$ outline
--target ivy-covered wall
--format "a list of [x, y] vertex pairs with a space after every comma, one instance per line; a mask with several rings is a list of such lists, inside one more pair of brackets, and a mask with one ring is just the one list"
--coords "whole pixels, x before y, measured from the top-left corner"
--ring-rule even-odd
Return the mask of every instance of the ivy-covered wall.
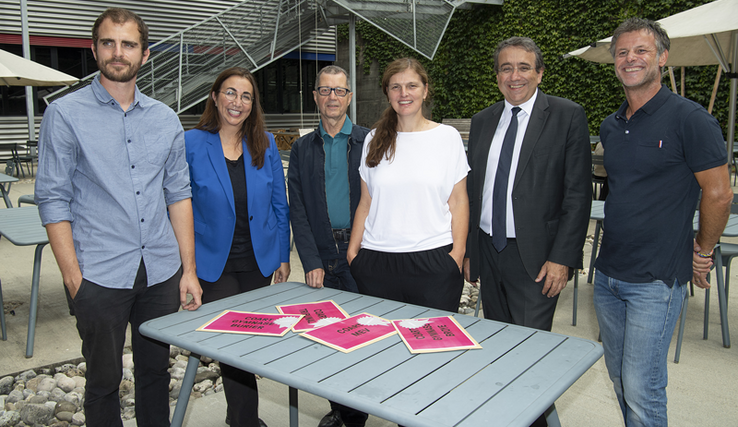
[[[433, 119], [440, 122], [444, 118], [468, 118], [477, 112], [503, 98], [497, 87], [493, 66], [493, 52], [499, 41], [512, 36], [527, 36], [532, 38], [542, 50], [546, 67], [540, 89], [549, 94], [568, 98], [584, 106], [588, 116], [590, 133], [596, 135], [603, 119], [616, 110], [624, 100], [622, 88], [616, 78], [611, 64], [598, 64], [577, 58], [562, 59], [562, 55], [610, 35], [619, 24], [628, 17], [637, 16], [656, 20], [706, 3], [711, 0], [506, 0], [502, 6], [476, 5], [471, 10], [456, 10], [432, 62], [426, 59], [366, 22], [357, 23], [357, 62], [365, 74], [357, 79], [370, 78], [371, 65], [380, 74], [387, 64], [397, 57], [410, 56], [418, 58], [426, 67], [429, 72], [433, 89]], [[717, 66], [703, 66], [686, 68], [685, 96], [708, 108]], [[725, 133], [728, 121], [729, 80], [722, 76], [713, 112], [720, 122]], [[346, 43], [349, 28], [345, 25], [339, 28], [339, 43]], [[681, 73], [677, 68], [675, 72], [678, 85]], [[663, 82], [671, 85], [666, 77]], [[356, 98], [363, 98], [360, 91]]]

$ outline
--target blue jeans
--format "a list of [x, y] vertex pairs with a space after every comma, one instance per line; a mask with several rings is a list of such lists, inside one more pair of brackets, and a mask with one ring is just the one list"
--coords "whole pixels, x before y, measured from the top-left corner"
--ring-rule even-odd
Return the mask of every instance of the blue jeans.
[[668, 381], [667, 354], [675, 326], [681, 311], [687, 287], [676, 282], [671, 287], [660, 281], [645, 283], [630, 283], [611, 278], [597, 270], [594, 285], [594, 304], [600, 328], [606, 365], [616, 393], [626, 426], [667, 426], [666, 386]]

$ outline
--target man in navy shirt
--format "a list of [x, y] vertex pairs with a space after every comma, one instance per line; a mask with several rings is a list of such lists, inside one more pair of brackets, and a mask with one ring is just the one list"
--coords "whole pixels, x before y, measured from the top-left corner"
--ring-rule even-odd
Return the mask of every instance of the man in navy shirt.
[[[90, 85], [54, 102], [47, 108], [41, 125], [39, 165], [35, 189], [35, 198], [65, 285], [72, 302], [87, 368], [84, 409], [88, 426], [122, 426], [118, 390], [122, 375], [122, 355], [127, 325], [131, 324], [131, 342], [135, 359], [136, 415], [138, 426], [169, 427], [169, 345], [141, 336], [137, 327], [145, 321], [177, 311], [180, 304], [190, 311], [199, 307], [201, 291], [195, 270], [193, 218], [188, 168], [185, 157], [184, 133], [175, 113], [165, 105], [140, 93], [135, 83], [137, 72], [149, 56], [147, 27], [138, 15], [125, 9], [109, 8], [98, 17], [92, 29], [92, 50], [101, 73]], [[194, 297], [187, 302], [187, 293]]]
[[[667, 380], [667, 352], [686, 292], [686, 284], [690, 279], [701, 288], [710, 287], [705, 277], [712, 264], [712, 252], [726, 224], [733, 195], [730, 187], [726, 153], [721, 130], [717, 121], [700, 105], [674, 94], [661, 84], [661, 72], [668, 59], [670, 39], [657, 22], [632, 17], [620, 25], [613, 35], [610, 50], [614, 58], [616, 75], [623, 85], [626, 100], [617, 112], [605, 119], [601, 126], [600, 137], [605, 149], [604, 160], [610, 188], [605, 208], [605, 234], [596, 266], [594, 301], [605, 352], [605, 361], [627, 426], [667, 426], [666, 390]], [[700, 188], [702, 193], [698, 234], [693, 233], [693, 218]]]

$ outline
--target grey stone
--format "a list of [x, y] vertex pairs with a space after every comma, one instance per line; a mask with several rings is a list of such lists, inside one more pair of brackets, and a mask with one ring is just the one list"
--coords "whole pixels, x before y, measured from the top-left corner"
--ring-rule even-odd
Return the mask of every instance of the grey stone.
[[76, 382], [72, 379], [64, 375], [60, 375], [56, 378], [57, 386], [65, 392], [70, 393], [76, 386]]
[[173, 378], [177, 380], [182, 380], [184, 377], [185, 373], [185, 369], [177, 367], [176, 368], [176, 364], [175, 367], [170, 368], [170, 374], [171, 378]]
[[44, 404], [48, 402], [48, 398], [44, 396], [38, 395], [35, 395], [31, 396], [27, 399], [28, 403], [33, 404]]
[[123, 410], [121, 417], [124, 420], [129, 420], [135, 418], [135, 408], [133, 407], [128, 407]]
[[36, 377], [37, 375], [35, 371], [31, 370], [27, 370], [17, 376], [16, 380], [19, 381], [23, 381], [24, 383]]
[[121, 404], [121, 408], [134, 407], [135, 403], [135, 398], [130, 397], [130, 395], [121, 399], [120, 406]]
[[53, 409], [43, 404], [26, 404], [20, 411], [21, 420], [25, 423], [30, 425], [41, 424], [46, 425], [53, 419]]
[[82, 412], [78, 412], [73, 415], [72, 420], [72, 424], [75, 425], [80, 426], [85, 424], [85, 416]]
[[77, 393], [81, 396], [84, 396], [85, 394], [85, 388], [83, 387], [76, 387], [71, 391]]
[[170, 350], [169, 357], [171, 358], [175, 358], [180, 354], [180, 350], [178, 347], [174, 346], [170, 346]]
[[70, 423], [66, 421], [56, 421], [58, 422], [54, 422], [48, 427], [69, 427], [70, 425]]
[[0, 395], [5, 395], [9, 394], [12, 390], [13, 388], [14, 378], [10, 376], [5, 376], [7, 377], [0, 378]]
[[53, 389], [57, 387], [57, 382], [52, 378], [44, 378], [39, 381], [37, 388], [37, 393], [43, 391], [51, 392]]
[[53, 401], [58, 402], [63, 401], [64, 397], [66, 393], [62, 390], [60, 388], [56, 387], [50, 393], [49, 399]]
[[126, 394], [134, 389], [135, 385], [132, 381], [126, 380], [122, 380], [119, 386], [119, 392], [121, 396]]
[[61, 411], [63, 412], [57, 412], [56, 414], [56, 418], [61, 421], [71, 422], [74, 414], [73, 412]]
[[8, 398], [6, 399], [6, 403], [15, 403], [24, 400], [24, 397], [22, 392], [18, 390], [13, 390], [8, 394]]
[[62, 373], [66, 374], [70, 369], [75, 369], [78, 367], [77, 366], [73, 364], [68, 363], [60, 366], [55, 369], [57, 373]]
[[195, 383], [199, 383], [206, 380], [209, 380], [213, 382], [217, 380], [217, 379], [220, 375], [219, 374], [208, 369], [206, 369], [202, 371], [197, 373], [195, 377]]
[[213, 381], [211, 380], [205, 380], [203, 381], [198, 383], [194, 385], [193, 390], [196, 392], [203, 393], [207, 390], [212, 388], [213, 386]]
[[171, 389], [169, 395], [171, 399], [177, 399], [179, 395], [181, 388], [181, 382], [177, 382]]
[[86, 378], [83, 376], [75, 376], [71, 378], [74, 380], [75, 384], [75, 388], [84, 388], [86, 385]]
[[133, 354], [123, 354], [122, 359], [122, 365], [124, 369], [129, 369], [129, 370], [133, 369], [134, 365], [133, 358]]
[[213, 359], [209, 357], [205, 356], [201, 356], [200, 359], [200, 361], [204, 364], [208, 364], [213, 362]]
[[60, 412], [69, 412], [73, 413], [77, 412], [78, 407], [74, 404], [74, 403], [66, 401], [62, 401], [57, 403], [54, 410], [57, 415]]
[[123, 379], [129, 380], [130, 381], [134, 381], [134, 378], [133, 373], [131, 369], [124, 368], [123, 371]]
[[78, 393], [74, 392], [70, 392], [65, 395], [64, 398], [65, 401], [70, 402], [74, 404], [78, 407], [81, 406], [82, 399], [82, 395]]
[[9, 411], [0, 411], [0, 427], [10, 427], [15, 426], [19, 423], [21, 419], [20, 414], [16, 411]]
[[77, 364], [77, 369], [83, 374], [85, 374], [87, 369], [86, 362], [81, 362], [78, 366]]
[[35, 393], [32, 389], [26, 388], [22, 390], [22, 391], [24, 398], [24, 400], [27, 399], [32, 396], [36, 394]]

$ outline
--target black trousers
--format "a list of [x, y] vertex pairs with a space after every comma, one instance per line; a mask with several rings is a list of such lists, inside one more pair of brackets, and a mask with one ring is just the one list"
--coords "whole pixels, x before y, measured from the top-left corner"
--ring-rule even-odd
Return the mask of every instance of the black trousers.
[[169, 345], [143, 336], [139, 332], [139, 326], [146, 321], [175, 312], [179, 309], [179, 284], [181, 269], [173, 277], [162, 283], [148, 287], [145, 267], [142, 260], [132, 289], [109, 289], [83, 279], [83, 281], [73, 301], [78, 331], [82, 341], [82, 352], [87, 364], [85, 402], [86, 425], [92, 427], [123, 426], [120, 416], [119, 386], [122, 378], [122, 356], [127, 325], [131, 323], [131, 342], [134, 356], [135, 404], [137, 425], [151, 427], [169, 426]]
[[[558, 295], [551, 299], [541, 293], [545, 282], [536, 283], [528, 274], [524, 267], [520, 253], [515, 239], [508, 239], [507, 245], [499, 254], [492, 244], [492, 237], [480, 229], [480, 266], [481, 294], [484, 315], [486, 319], [495, 320], [543, 330], [551, 331], [554, 313], [558, 299]], [[535, 427], [544, 427], [548, 425], [543, 414], [530, 426]]]
[[[257, 381], [254, 374], [220, 362], [225, 396], [228, 406], [228, 411], [231, 427], [259, 427], [258, 414], [258, 392]], [[228, 260], [220, 278], [214, 282], [208, 282], [201, 279], [200, 283], [203, 291], [202, 302], [207, 303], [267, 286], [271, 283], [272, 275], [264, 277], [259, 270], [245, 272], [238, 271], [237, 264]]]
[[541, 293], [545, 282], [536, 283], [528, 274], [524, 267], [515, 239], [508, 239], [507, 247], [498, 253], [492, 244], [492, 237], [480, 230], [480, 264], [481, 296], [485, 318], [508, 323], [549, 331], [551, 330], [555, 308], [559, 297], [549, 298]]
[[405, 253], [387, 253], [365, 249], [361, 249], [351, 264], [351, 271], [357, 283], [360, 293], [428, 307], [457, 312], [460, 299], [463, 289], [463, 276], [457, 264], [449, 254], [453, 245], [448, 245], [430, 250]]

